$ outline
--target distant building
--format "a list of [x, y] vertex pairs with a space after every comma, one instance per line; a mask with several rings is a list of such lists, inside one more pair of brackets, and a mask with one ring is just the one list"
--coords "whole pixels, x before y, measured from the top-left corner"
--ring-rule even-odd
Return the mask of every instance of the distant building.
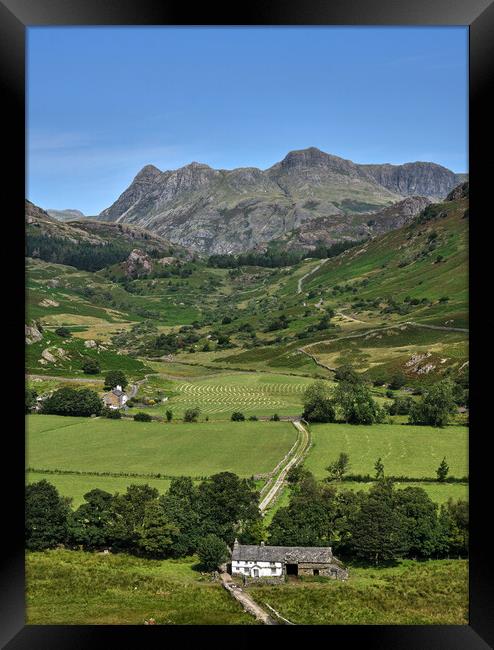
[[117, 385], [112, 391], [108, 392], [103, 395], [103, 401], [105, 406], [113, 410], [119, 409], [123, 407], [127, 401], [128, 397], [126, 393], [124, 393], [121, 386]]
[[235, 539], [231, 559], [231, 576], [244, 576], [255, 579], [260, 578], [282, 579], [286, 575], [318, 575], [330, 577], [334, 579], [344, 579], [348, 578], [348, 572], [342, 567], [341, 562], [333, 556], [331, 547], [291, 547], [258, 545], [241, 545]]

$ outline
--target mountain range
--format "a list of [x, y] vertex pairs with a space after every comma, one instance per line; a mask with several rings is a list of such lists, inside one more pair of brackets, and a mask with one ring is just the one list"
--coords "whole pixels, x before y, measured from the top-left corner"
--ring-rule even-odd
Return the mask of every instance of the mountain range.
[[[395, 227], [393, 219], [403, 222], [401, 214], [415, 216], [424, 206], [424, 200], [441, 200], [467, 176], [430, 162], [416, 162], [400, 165], [380, 164], [376, 165], [358, 164], [312, 147], [288, 153], [284, 159], [266, 170], [250, 167], [225, 170], [194, 162], [176, 170], [162, 171], [152, 165], [146, 165], [116, 201], [94, 218], [103, 221], [133, 224], [199, 253], [236, 253], [264, 246], [272, 240], [297, 242], [292, 233], [306, 234], [309, 242], [301, 246], [310, 249], [318, 242], [329, 243], [371, 234], [373, 221], [379, 224], [380, 231]], [[413, 197], [414, 201], [403, 204], [406, 197]], [[392, 213], [381, 212], [390, 208]]]

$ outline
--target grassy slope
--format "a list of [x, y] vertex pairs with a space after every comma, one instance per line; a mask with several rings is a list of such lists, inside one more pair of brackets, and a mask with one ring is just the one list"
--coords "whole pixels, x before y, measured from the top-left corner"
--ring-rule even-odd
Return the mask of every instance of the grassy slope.
[[395, 567], [378, 569], [351, 567], [349, 581], [342, 582], [321, 578], [316, 578], [294, 581], [281, 586], [261, 586], [248, 588], [259, 603], [268, 603], [284, 616], [296, 624], [350, 625], [354, 624], [377, 625], [400, 624], [445, 624], [466, 625], [468, 621], [468, 589], [467, 562], [458, 560], [440, 560], [419, 563], [407, 560]]
[[255, 624], [255, 619], [243, 612], [241, 606], [216, 582], [210, 582], [209, 575], [203, 576], [192, 567], [198, 562], [196, 558], [160, 561], [139, 559], [125, 555], [104, 555], [75, 551], [54, 550], [45, 552], [27, 553], [26, 560], [27, 588], [27, 624], [83, 625], [88, 624], [113, 625], [117, 624], [140, 625], [147, 619], [154, 618], [157, 624], [185, 624], [189, 625], [230, 624]]
[[27, 427], [29, 440], [28, 449], [28, 465], [35, 469], [54, 469], [148, 473], [160, 473], [166, 475], [206, 476], [223, 471], [232, 471], [244, 477], [271, 471], [292, 446], [296, 438], [296, 429], [288, 422], [216, 422], [188, 424], [182, 423], [165, 424], [101, 419], [92, 419], [66, 418], [59, 416], [29, 415]]

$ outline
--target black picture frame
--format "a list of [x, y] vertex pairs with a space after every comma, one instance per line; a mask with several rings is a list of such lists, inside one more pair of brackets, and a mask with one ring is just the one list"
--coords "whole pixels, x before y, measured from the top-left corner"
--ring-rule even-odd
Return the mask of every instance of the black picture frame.
[[[250, 2], [236, 7], [204, 4], [193, 11], [187, 3], [122, 0], [0, 0], [0, 79], [2, 94], [4, 161], [8, 163], [3, 176], [3, 250], [14, 253], [7, 269], [4, 264], [4, 280], [7, 303], [18, 307], [7, 311], [2, 320], [7, 323], [8, 351], [13, 358], [4, 369], [9, 373], [8, 401], [3, 408], [10, 411], [11, 399], [19, 398], [12, 424], [4, 429], [2, 441], [4, 463], [3, 518], [2, 589], [0, 593], [0, 642], [10, 650], [42, 648], [139, 647], [146, 647], [163, 641], [189, 643], [193, 637], [200, 642], [208, 636], [216, 643], [222, 638], [235, 646], [256, 643], [262, 638], [299, 641], [317, 635], [324, 644], [349, 643], [368, 648], [391, 649], [484, 649], [494, 646], [493, 557], [488, 529], [491, 509], [488, 494], [492, 461], [484, 449], [490, 433], [486, 416], [489, 402], [488, 382], [481, 382], [481, 371], [490, 350], [483, 342], [492, 339], [492, 320], [484, 313], [482, 283], [489, 275], [489, 221], [493, 218], [486, 209], [491, 205], [492, 133], [489, 129], [492, 106], [488, 101], [488, 92], [493, 82], [494, 24], [494, 0], [401, 0], [292, 1]], [[24, 422], [22, 396], [24, 369], [19, 361], [24, 352], [24, 253], [25, 131], [24, 95], [25, 91], [25, 27], [40, 25], [135, 25], [468, 25], [470, 36], [470, 87], [469, 126], [471, 219], [470, 224], [471, 378], [472, 382], [469, 450], [471, 519], [470, 564], [470, 603], [469, 626], [334, 626], [318, 628], [307, 626], [254, 626], [241, 635], [229, 626], [229, 635], [223, 635], [215, 625], [208, 628], [154, 626], [25, 626], [24, 525]], [[9, 148], [5, 144], [6, 134], [10, 139]]]

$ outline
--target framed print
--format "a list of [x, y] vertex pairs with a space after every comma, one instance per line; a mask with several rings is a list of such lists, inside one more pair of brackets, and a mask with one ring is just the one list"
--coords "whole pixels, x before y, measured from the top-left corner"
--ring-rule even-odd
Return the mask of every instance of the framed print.
[[488, 234], [490, 136], [488, 92], [492, 79], [494, 5], [488, 0], [402, 4], [379, 2], [250, 6], [221, 12], [209, 7], [190, 15], [177, 4], [1, 1], [0, 40], [7, 170], [5, 221], [5, 309], [7, 362], [4, 413], [13, 416], [4, 436], [6, 473], [1, 642], [9, 649], [146, 643], [218, 635], [218, 626], [247, 642], [301, 635], [380, 648], [488, 648], [493, 646], [492, 557], [489, 540], [488, 382], [481, 374], [489, 367]]

